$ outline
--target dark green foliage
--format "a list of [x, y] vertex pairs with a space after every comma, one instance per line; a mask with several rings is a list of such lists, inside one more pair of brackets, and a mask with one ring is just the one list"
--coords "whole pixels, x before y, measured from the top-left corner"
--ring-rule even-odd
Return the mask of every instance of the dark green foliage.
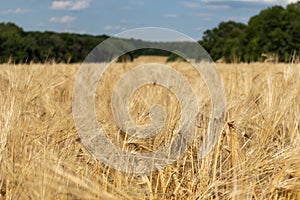
[[47, 32], [25, 32], [17, 26], [11, 23], [0, 23], [0, 63], [6, 63], [10, 58], [12, 62], [17, 63], [25, 63], [34, 62], [39, 63], [48, 62], [53, 60], [57, 62], [82, 62], [88, 53], [97, 45], [104, 40], [108, 38], [108, 36], [96, 36], [84, 35], [65, 33], [58, 33], [46, 31]]
[[276, 54], [279, 62], [290, 62], [292, 54], [299, 53], [300, 49], [300, 2], [288, 5], [286, 8], [279, 6], [274, 6], [264, 10], [250, 19], [247, 25], [231, 21], [227, 22], [223, 22], [216, 28], [205, 31], [202, 41], [200, 43], [210, 54], [214, 60], [220, 59], [222, 56], [228, 62], [237, 62], [241, 61], [245, 62], [258, 61], [262, 60], [261, 56], [263, 53], [268, 54]]
[[[103, 41], [109, 37], [104, 35], [100, 36], [83, 35], [67, 33], [43, 32], [25, 32], [17, 26], [11, 23], [0, 23], [0, 63], [8, 62], [9, 60], [15, 63], [28, 63], [32, 62], [39, 63], [49, 62], [53, 61], [58, 62], [72, 63], [77, 62], [83, 62], [87, 55]], [[106, 43], [104, 48], [97, 48], [93, 55], [92, 54], [86, 62], [107, 62], [116, 57], [114, 56], [121, 53], [124, 54], [123, 50], [138, 49], [116, 59], [120, 62], [123, 60], [129, 61], [141, 55], [169, 56], [173, 53], [165, 50], [178, 51], [183, 52], [190, 57], [195, 58], [198, 56], [194, 46], [192, 46], [190, 42], [148, 42], [139, 40], [127, 39], [120, 39], [114, 38], [108, 43]], [[146, 48], [148, 46], [151, 48]]]
[[117, 59], [117, 62], [130, 62], [134, 60], [136, 58], [140, 56], [146, 55], [157, 56], [163, 56], [168, 57], [167, 60], [167, 62], [181, 61], [185, 61], [187, 60], [175, 53], [170, 52], [165, 50], [152, 48], [142, 48], [144, 49], [140, 49], [129, 52], [125, 54], [124, 54]]
[[[298, 55], [300, 52], [300, 0], [299, 2], [290, 4], [285, 8], [278, 6], [274, 6], [264, 10], [250, 19], [247, 25], [233, 21], [221, 22], [218, 27], [204, 32], [203, 39], [199, 42], [208, 52], [214, 61], [222, 58], [227, 62], [244, 62], [259, 61], [263, 60], [262, 54], [276, 55], [279, 62], [290, 62], [293, 55]], [[11, 23], [0, 23], [0, 63], [11, 61], [15, 63], [46, 62], [52, 61], [61, 62], [83, 62], [90, 51], [103, 41], [109, 37], [105, 35], [99, 36], [83, 35], [67, 33], [43, 32], [25, 32], [19, 27]], [[131, 52], [130, 60], [142, 55], [151, 55], [168, 56], [168, 61], [174, 61], [178, 59], [180, 55], [189, 59], [199, 60], [203, 55], [190, 42], [160, 42], [160, 43], [129, 39], [115, 39], [114, 42], [121, 43], [123, 49], [139, 49]], [[107, 61], [120, 51], [113, 43], [106, 47], [105, 51], [98, 52], [97, 56], [91, 60], [95, 61]], [[164, 51], [170, 48], [172, 52]], [[150, 46], [155, 48], [144, 48]]]
[[241, 51], [241, 42], [243, 38], [246, 25], [245, 25], [241, 23], [237, 23], [233, 21], [228, 21], [230, 22], [224, 22], [220, 23], [218, 27], [211, 30], [208, 30], [204, 32], [203, 40], [199, 42], [208, 52], [212, 57], [213, 61], [219, 59], [224, 56], [226, 60], [226, 61], [230, 61], [236, 57], [238, 58], [242, 55], [240, 55]]

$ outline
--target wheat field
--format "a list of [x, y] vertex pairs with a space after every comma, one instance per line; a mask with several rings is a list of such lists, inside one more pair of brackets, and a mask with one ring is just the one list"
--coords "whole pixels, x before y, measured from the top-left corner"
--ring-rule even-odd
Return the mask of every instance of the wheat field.
[[[159, 170], [145, 174], [125, 174], [103, 164], [87, 151], [79, 138], [72, 115], [72, 98], [74, 83], [81, 64], [60, 64], [51, 63], [47, 64], [14, 65], [10, 64], [0, 65], [0, 199], [200, 199], [300, 199], [300, 64], [272, 64], [262, 63], [240, 64], [218, 64], [217, 68], [223, 80], [226, 91], [226, 122], [217, 144], [211, 153], [201, 161], [196, 158], [200, 143], [195, 141], [178, 161]], [[120, 139], [115, 137], [119, 129], [113, 122], [108, 101], [102, 99], [110, 95], [114, 82], [125, 72], [133, 67], [132, 63], [116, 64], [114, 70], [108, 72], [97, 88], [97, 116], [99, 121], [105, 128], [112, 140], [121, 141], [118, 145], [126, 145], [128, 151], [151, 151], [168, 142], [175, 135], [161, 134], [149, 141], [132, 140], [128, 142], [123, 132]], [[171, 115], [167, 129], [176, 130], [176, 123], [179, 112], [177, 103], [173, 96], [169, 103], [166, 89], [158, 86], [146, 86], [133, 97], [131, 113], [137, 123], [145, 123], [149, 121], [148, 111], [149, 103], [161, 103]], [[198, 140], [207, 128], [207, 116], [210, 110], [210, 100], [204, 89], [199, 92], [203, 115], [198, 132]], [[189, 79], [192, 85], [203, 85], [195, 76], [186, 63], [177, 62], [170, 64]]]

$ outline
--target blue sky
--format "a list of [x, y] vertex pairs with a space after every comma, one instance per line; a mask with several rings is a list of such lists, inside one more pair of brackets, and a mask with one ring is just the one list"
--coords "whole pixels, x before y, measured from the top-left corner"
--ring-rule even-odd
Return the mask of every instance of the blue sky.
[[197, 40], [201, 39], [203, 31], [215, 27], [222, 21], [234, 20], [240, 22], [247, 23], [250, 17], [259, 13], [261, 10], [274, 5], [279, 5], [286, 6], [286, 4], [296, 1], [290, 0], [239, 0], [234, 1], [216, 0], [131, 0], [0, 0], [0, 22], [13, 22], [20, 26], [25, 30], [37, 30], [41, 31], [48, 30], [60, 32], [67, 32], [84, 33], [96, 35], [100, 35], [104, 34], [113, 35], [123, 31], [135, 28], [148, 27], [160, 27], [172, 29], [179, 31]]

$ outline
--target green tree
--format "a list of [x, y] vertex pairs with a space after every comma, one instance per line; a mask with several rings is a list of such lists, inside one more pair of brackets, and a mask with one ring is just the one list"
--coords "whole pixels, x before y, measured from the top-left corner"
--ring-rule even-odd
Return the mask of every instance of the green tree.
[[218, 27], [211, 30], [209, 30], [205, 31], [203, 37], [202, 41], [200, 41], [200, 43], [208, 52], [212, 57], [213, 61], [222, 58], [220, 57], [224, 57], [227, 62], [236, 61], [237, 59], [238, 61], [241, 56], [240, 51], [241, 53], [241, 43], [242, 39], [244, 36], [244, 30], [246, 27], [246, 25], [242, 23], [238, 23], [233, 21], [227, 21], [229, 22], [224, 22], [220, 23]]
[[244, 61], [256, 61], [260, 60], [262, 53], [272, 53], [278, 56], [279, 61], [284, 62], [289, 62], [291, 55], [293, 51], [299, 51], [300, 37], [300, 5], [299, 1], [298, 3], [288, 5], [286, 8], [279, 6], [274, 6], [265, 10], [261, 11], [258, 15], [251, 18], [245, 31], [245, 37], [243, 41], [243, 45], [245, 46], [243, 53], [244, 57], [243, 56]]
[[0, 62], [7, 62], [8, 59], [12, 56], [13, 61], [20, 59], [21, 54], [18, 50], [23, 46], [25, 41], [21, 40], [24, 34], [23, 30], [14, 24], [12, 23], [1, 23], [0, 26]]
[[281, 27], [282, 19], [282, 13], [284, 10], [284, 8], [280, 6], [274, 6], [262, 11], [257, 15], [251, 18], [245, 31], [245, 36], [242, 42], [244, 47], [243, 49], [244, 61], [257, 61], [261, 58], [261, 54], [265, 52], [266, 53], [271, 52], [278, 53], [280, 52], [274, 52], [279, 45], [284, 44], [285, 38], [280, 38], [282, 33], [282, 25]]

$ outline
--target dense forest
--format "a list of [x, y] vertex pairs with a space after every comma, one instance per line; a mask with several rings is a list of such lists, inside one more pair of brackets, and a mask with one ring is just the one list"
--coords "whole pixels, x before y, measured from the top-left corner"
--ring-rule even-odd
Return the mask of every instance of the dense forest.
[[[234, 21], [222, 22], [215, 28], [205, 31], [202, 40], [198, 42], [207, 50], [214, 60], [222, 59], [226, 62], [242, 62], [261, 61], [270, 56], [280, 62], [290, 62], [300, 53], [300, 0], [299, 2], [290, 4], [285, 7], [279, 6], [274, 6], [264, 10], [249, 20], [248, 24], [239, 23]], [[23, 29], [12, 23], [0, 23], [0, 63], [12, 62], [17, 63], [28, 63], [33, 62], [37, 63], [50, 61], [71, 63], [78, 62], [82, 62], [89, 52], [100, 43], [110, 37], [106, 35], [97, 36], [66, 33], [57, 33], [48, 31], [44, 32], [23, 31]], [[194, 50], [190, 48], [189, 43], [169, 42], [170, 43], [155, 44], [158, 49], [143, 49], [132, 53], [132, 59], [141, 55], [160, 55], [169, 56], [169, 61], [176, 60], [178, 57], [168, 52], [160, 50], [161, 45], [171, 47], [175, 50], [180, 46], [181, 50], [193, 54]], [[128, 40], [128, 44], [135, 44], [146, 43], [148, 42], [137, 40]], [[111, 55], [118, 50], [112, 47], [107, 49], [106, 55]], [[125, 46], [127, 41], [123, 40]]]
[[44, 32], [24, 32], [22, 28], [19, 27], [12, 23], [0, 23], [0, 63], [7, 62], [10, 60], [17, 63], [22, 62], [49, 62], [53, 60], [57, 62], [82, 62], [85, 56], [98, 44], [109, 37], [105, 35], [99, 36], [82, 35], [67, 33], [57, 33], [48, 31]]
[[[68, 33], [42, 32], [25, 32], [23, 29], [12, 23], [0, 23], [0, 63], [5, 63], [9, 62], [18, 63], [36, 63], [53, 62], [51, 61], [69, 63], [83, 62], [87, 55], [98, 45], [106, 39], [110, 38], [110, 43], [103, 43], [106, 45], [102, 48], [98, 48], [97, 57], [92, 60], [98, 62], [102, 62], [109, 61], [114, 58], [115, 54], [122, 55], [123, 49], [138, 49], [126, 54], [126, 58], [130, 54], [130, 59], [134, 59], [142, 55], [156, 55], [169, 57], [168, 61], [173, 61], [179, 59], [178, 55], [164, 49], [170, 49], [173, 51], [182, 52], [190, 58], [196, 59], [201, 56], [196, 45], [190, 42], [151, 42], [139, 40], [115, 38], [104, 35], [100, 36], [84, 35]], [[144, 47], [152, 47], [150, 48], [142, 48]]]
[[290, 62], [300, 53], [300, 1], [297, 3], [290, 4], [285, 8], [278, 6], [274, 6], [262, 11], [257, 15], [252, 17], [247, 24], [238, 23], [233, 21], [225, 22], [220, 23], [218, 27], [204, 32], [203, 38], [200, 43], [210, 54], [214, 60], [222, 58], [227, 62], [242, 62], [261, 61], [267, 57], [272, 57], [280, 62]]

